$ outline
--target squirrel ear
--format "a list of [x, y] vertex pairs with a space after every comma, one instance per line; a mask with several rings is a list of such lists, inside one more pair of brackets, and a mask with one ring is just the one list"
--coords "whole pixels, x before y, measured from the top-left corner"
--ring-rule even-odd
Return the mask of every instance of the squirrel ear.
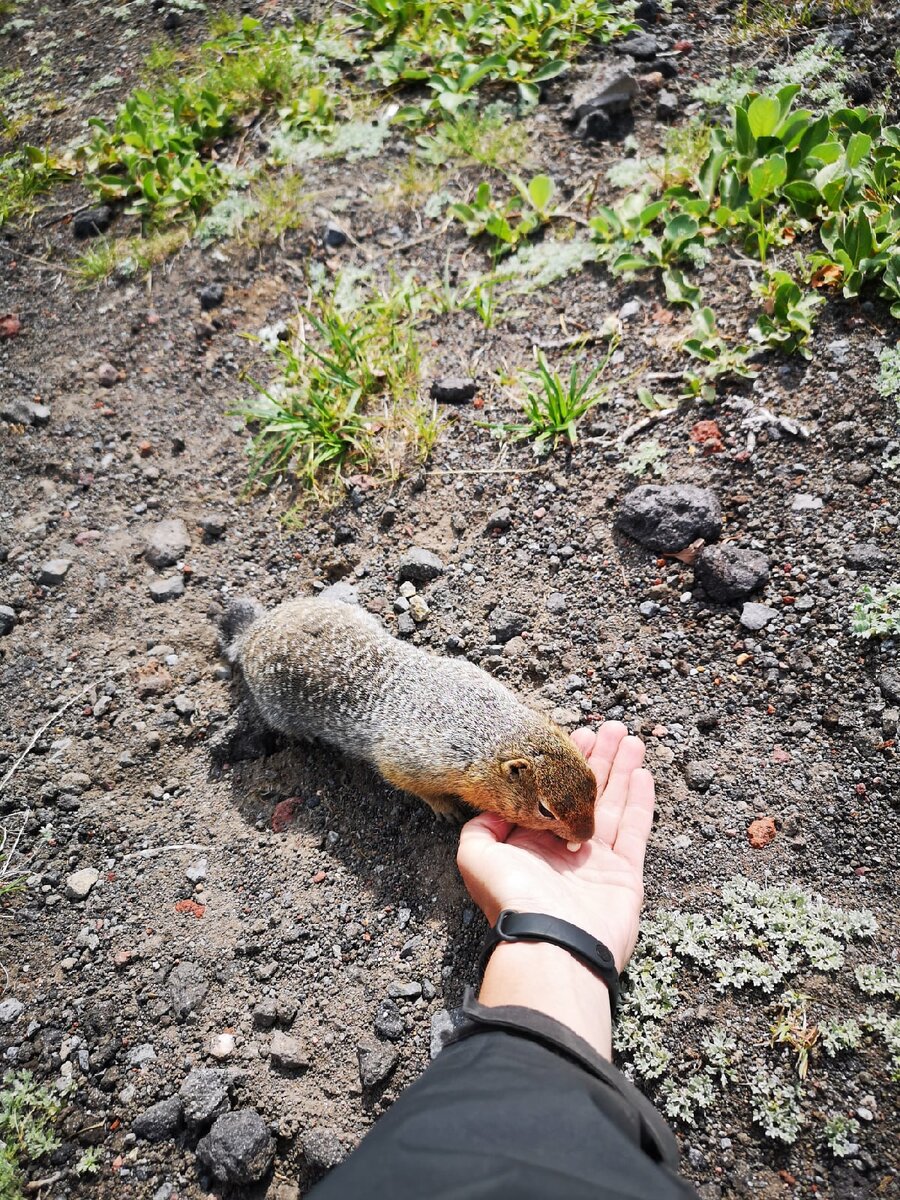
[[513, 779], [517, 779], [531, 771], [531, 764], [529, 760], [524, 758], [505, 760], [501, 765], [502, 772]]

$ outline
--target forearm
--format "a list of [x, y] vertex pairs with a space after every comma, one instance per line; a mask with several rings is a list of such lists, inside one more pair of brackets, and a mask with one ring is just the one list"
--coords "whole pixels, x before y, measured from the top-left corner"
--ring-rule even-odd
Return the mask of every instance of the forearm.
[[611, 1060], [611, 1022], [609, 993], [604, 983], [566, 950], [544, 942], [501, 943], [494, 950], [488, 962], [478, 1000], [487, 1007], [514, 1006], [531, 1009], [549, 1016], [570, 1029], [586, 1042], [604, 1059]]

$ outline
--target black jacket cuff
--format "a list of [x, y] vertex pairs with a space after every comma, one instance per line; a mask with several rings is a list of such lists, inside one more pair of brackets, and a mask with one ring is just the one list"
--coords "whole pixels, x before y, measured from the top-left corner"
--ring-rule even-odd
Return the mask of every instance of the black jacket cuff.
[[604, 1059], [586, 1042], [565, 1025], [538, 1011], [518, 1006], [487, 1007], [478, 1002], [473, 989], [468, 988], [462, 1006], [466, 1021], [449, 1041], [453, 1042], [497, 1029], [528, 1038], [545, 1046], [579, 1065], [611, 1089], [623, 1110], [624, 1124], [650, 1158], [677, 1171], [679, 1163], [678, 1145], [668, 1125], [649, 1101], [610, 1063]]

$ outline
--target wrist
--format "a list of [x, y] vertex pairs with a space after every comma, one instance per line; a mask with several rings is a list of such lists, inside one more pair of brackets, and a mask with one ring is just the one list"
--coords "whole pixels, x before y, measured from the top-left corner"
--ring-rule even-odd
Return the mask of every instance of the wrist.
[[564, 1024], [589, 1044], [604, 1058], [611, 1059], [611, 1017], [609, 992], [604, 982], [587, 967], [563, 948], [544, 942], [511, 942], [499, 944], [493, 951], [486, 967], [479, 995], [480, 1002], [489, 1007], [512, 1005], [534, 1009]]

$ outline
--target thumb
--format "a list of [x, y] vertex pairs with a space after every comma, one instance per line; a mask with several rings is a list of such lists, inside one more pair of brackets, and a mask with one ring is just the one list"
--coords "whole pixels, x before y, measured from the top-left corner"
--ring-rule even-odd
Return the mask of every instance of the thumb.
[[506, 841], [515, 825], [495, 813], [481, 813], [466, 823], [462, 828], [457, 856], [457, 862], [461, 869], [464, 864], [469, 864], [489, 847]]

